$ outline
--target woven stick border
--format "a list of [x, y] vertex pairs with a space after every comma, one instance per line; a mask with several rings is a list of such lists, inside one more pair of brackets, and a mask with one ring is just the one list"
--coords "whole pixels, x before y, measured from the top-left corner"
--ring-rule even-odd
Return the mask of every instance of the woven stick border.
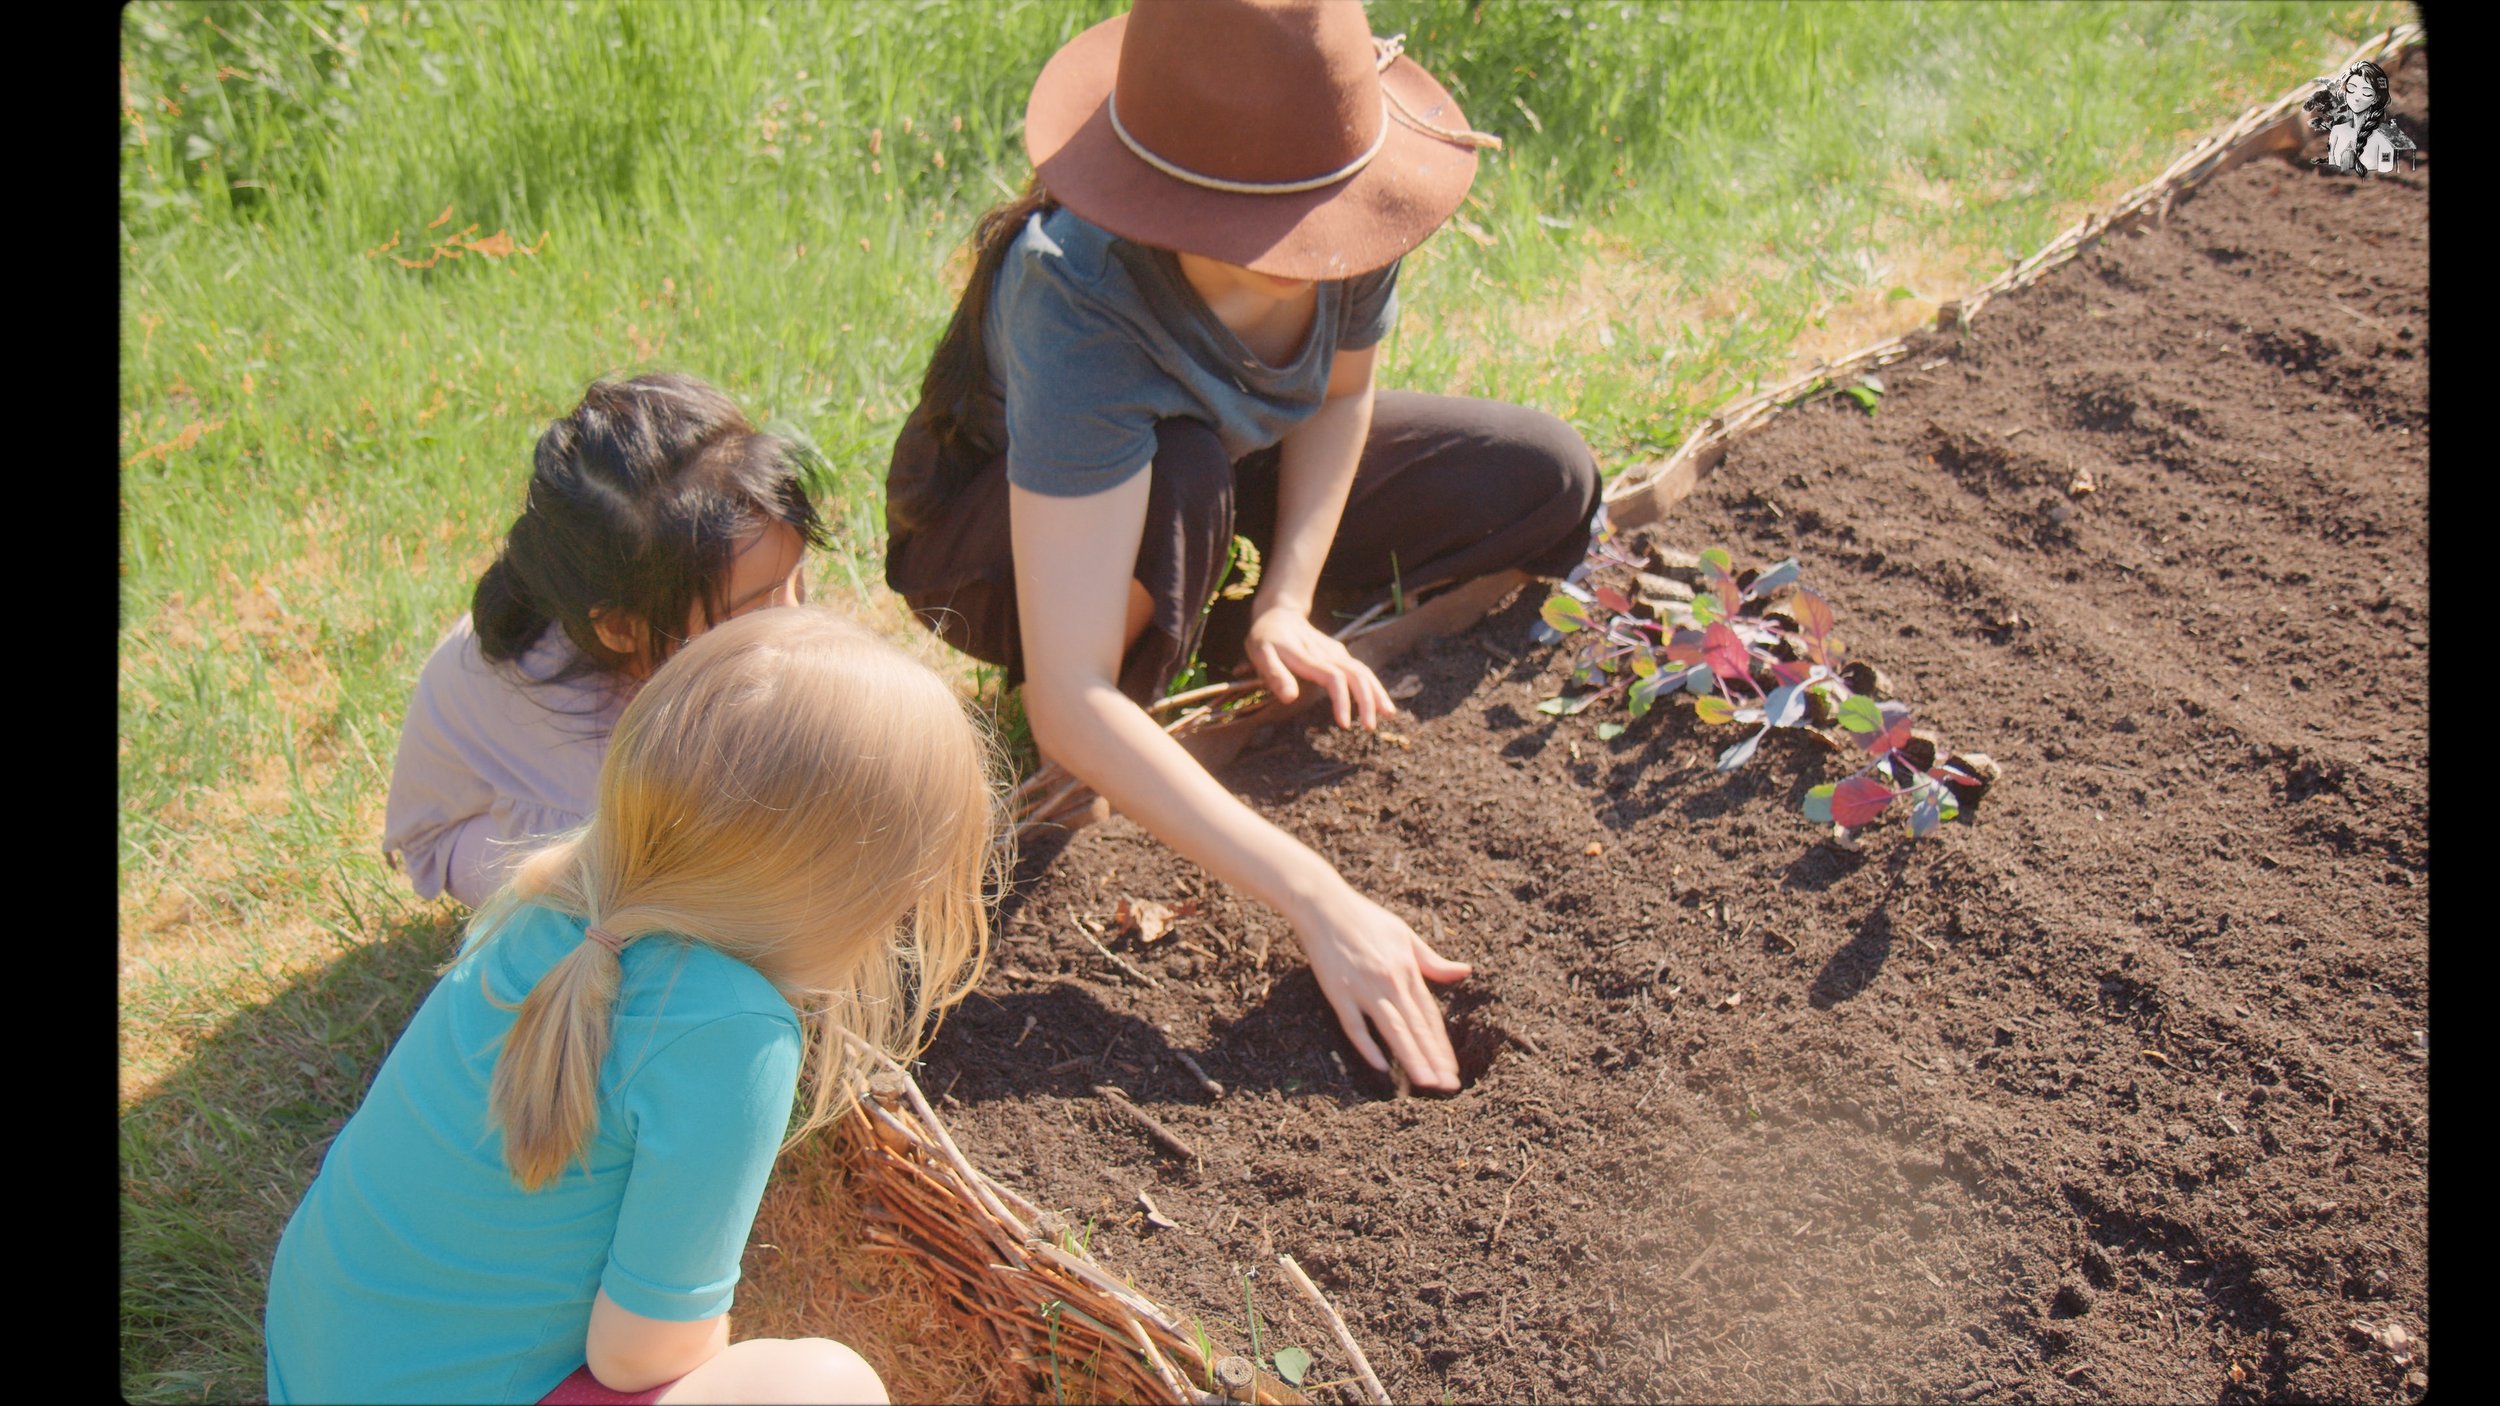
[[[843, 1039], [871, 1065], [866, 1094], [833, 1129], [865, 1210], [867, 1250], [909, 1257], [932, 1274], [967, 1324], [1024, 1374], [1035, 1400], [1066, 1398], [1208, 1406], [1228, 1400], [1210, 1391], [1212, 1366], [1224, 1353], [1201, 1353], [1195, 1326], [1107, 1271], [1065, 1236], [1065, 1222], [976, 1169], [953, 1141], [914, 1078], [888, 1055], [845, 1033]], [[1253, 1386], [1256, 1406], [1304, 1406], [1306, 1397], [1273, 1376], [1259, 1374]]]

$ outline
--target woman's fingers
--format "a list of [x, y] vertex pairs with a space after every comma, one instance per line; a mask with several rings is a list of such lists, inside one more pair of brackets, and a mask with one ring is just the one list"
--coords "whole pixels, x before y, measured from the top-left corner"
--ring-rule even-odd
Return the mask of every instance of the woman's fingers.
[[1319, 671], [1319, 678], [1330, 696], [1333, 715], [1338, 726], [1342, 728], [1353, 726], [1355, 715], [1351, 682], [1342, 671], [1323, 666]]
[[1362, 676], [1373, 705], [1373, 710], [1369, 725], [1375, 727], [1382, 721], [1396, 714], [1397, 708], [1387, 689], [1380, 681], [1376, 673], [1366, 666], [1362, 670]]
[[1276, 648], [1263, 642], [1253, 642], [1250, 650], [1251, 660], [1264, 685], [1280, 702], [1290, 704], [1297, 699], [1300, 689], [1292, 670], [1287, 667]]
[[1472, 974], [1472, 964], [1450, 960], [1437, 953], [1419, 934], [1414, 942], [1419, 970], [1426, 979], [1438, 983], [1447, 983], [1465, 979]]
[[1340, 1021], [1341, 1027], [1362, 1058], [1376, 1071], [1387, 1073], [1388, 1060], [1370, 1034], [1360, 1007], [1350, 1000], [1342, 1000], [1332, 996], [1330, 1002]]
[[[1368, 1013], [1392, 1052], [1413, 1082], [1426, 1088], [1454, 1090], [1458, 1087], [1456, 1061], [1435, 1006], [1419, 985], [1378, 1001]], [[1421, 1013], [1409, 1009], [1416, 1003], [1426, 1008]]]

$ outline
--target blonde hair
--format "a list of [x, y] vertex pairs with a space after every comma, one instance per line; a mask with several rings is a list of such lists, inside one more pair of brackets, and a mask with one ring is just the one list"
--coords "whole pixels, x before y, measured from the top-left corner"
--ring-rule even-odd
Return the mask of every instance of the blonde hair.
[[[577, 916], [620, 942], [660, 934], [699, 942], [758, 970], [788, 996], [807, 1028], [811, 1105], [793, 1140], [849, 1106], [854, 1062], [840, 1031], [906, 1060], [925, 1046], [941, 1013], [977, 985], [987, 946], [988, 897], [1003, 862], [994, 751], [954, 694], [930, 669], [832, 610], [803, 606], [756, 612], [705, 631], [657, 671], [622, 715], [600, 776], [595, 811], [584, 828], [528, 857], [472, 927], [478, 942], [525, 902]], [[621, 969], [620, 955], [587, 939], [546, 973], [524, 999], [495, 1064], [489, 1105], [516, 1180], [535, 1191], [583, 1154], [596, 1127], [598, 1091]]]

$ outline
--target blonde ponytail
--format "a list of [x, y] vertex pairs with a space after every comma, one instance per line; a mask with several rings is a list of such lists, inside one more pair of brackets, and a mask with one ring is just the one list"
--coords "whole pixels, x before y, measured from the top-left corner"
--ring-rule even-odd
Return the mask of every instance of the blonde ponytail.
[[503, 1131], [506, 1161], [523, 1190], [534, 1191], [560, 1175], [566, 1163], [582, 1155], [595, 1129], [601, 1069], [609, 1046], [614, 1004], [622, 969], [618, 955], [587, 939], [558, 962], [525, 997], [496, 1062], [490, 1093], [490, 1114]]
[[601, 1067], [609, 1047], [621, 966], [613, 944], [651, 933], [700, 942], [763, 973], [789, 1000], [808, 1028], [809, 1111], [793, 1138], [831, 1119], [850, 1101], [856, 1059], [838, 1033], [846, 1030], [900, 1060], [923, 1049], [943, 1011], [977, 986], [987, 948], [989, 901], [1005, 864], [997, 752], [952, 692], [930, 669], [836, 612], [813, 606], [759, 611], [706, 631], [656, 672], [618, 722], [589, 824], [528, 858], [472, 926], [473, 942], [487, 941], [523, 903], [537, 903], [594, 922], [593, 935], [549, 970], [524, 999], [496, 1060], [489, 1105], [516, 1180], [535, 1191], [584, 1154], [596, 1130]]

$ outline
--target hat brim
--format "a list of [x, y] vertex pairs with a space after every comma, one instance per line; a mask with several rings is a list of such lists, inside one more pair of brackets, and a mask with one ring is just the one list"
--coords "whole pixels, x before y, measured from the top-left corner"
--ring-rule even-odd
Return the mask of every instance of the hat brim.
[[[1343, 181], [1293, 194], [1245, 194], [1209, 189], [1166, 174], [1137, 157], [1114, 132], [1108, 114], [1127, 17], [1124, 13], [1093, 26], [1062, 47], [1044, 67], [1028, 103], [1025, 142], [1037, 175], [1050, 194], [1081, 217], [1127, 240], [1193, 254], [1278, 277], [1333, 281], [1385, 267], [1423, 241], [1457, 209], [1477, 171], [1476, 150], [1423, 132], [1389, 115], [1384, 143], [1369, 164]], [[1456, 102], [1421, 66], [1401, 56], [1380, 76], [1411, 111], [1440, 126], [1464, 128]]]

